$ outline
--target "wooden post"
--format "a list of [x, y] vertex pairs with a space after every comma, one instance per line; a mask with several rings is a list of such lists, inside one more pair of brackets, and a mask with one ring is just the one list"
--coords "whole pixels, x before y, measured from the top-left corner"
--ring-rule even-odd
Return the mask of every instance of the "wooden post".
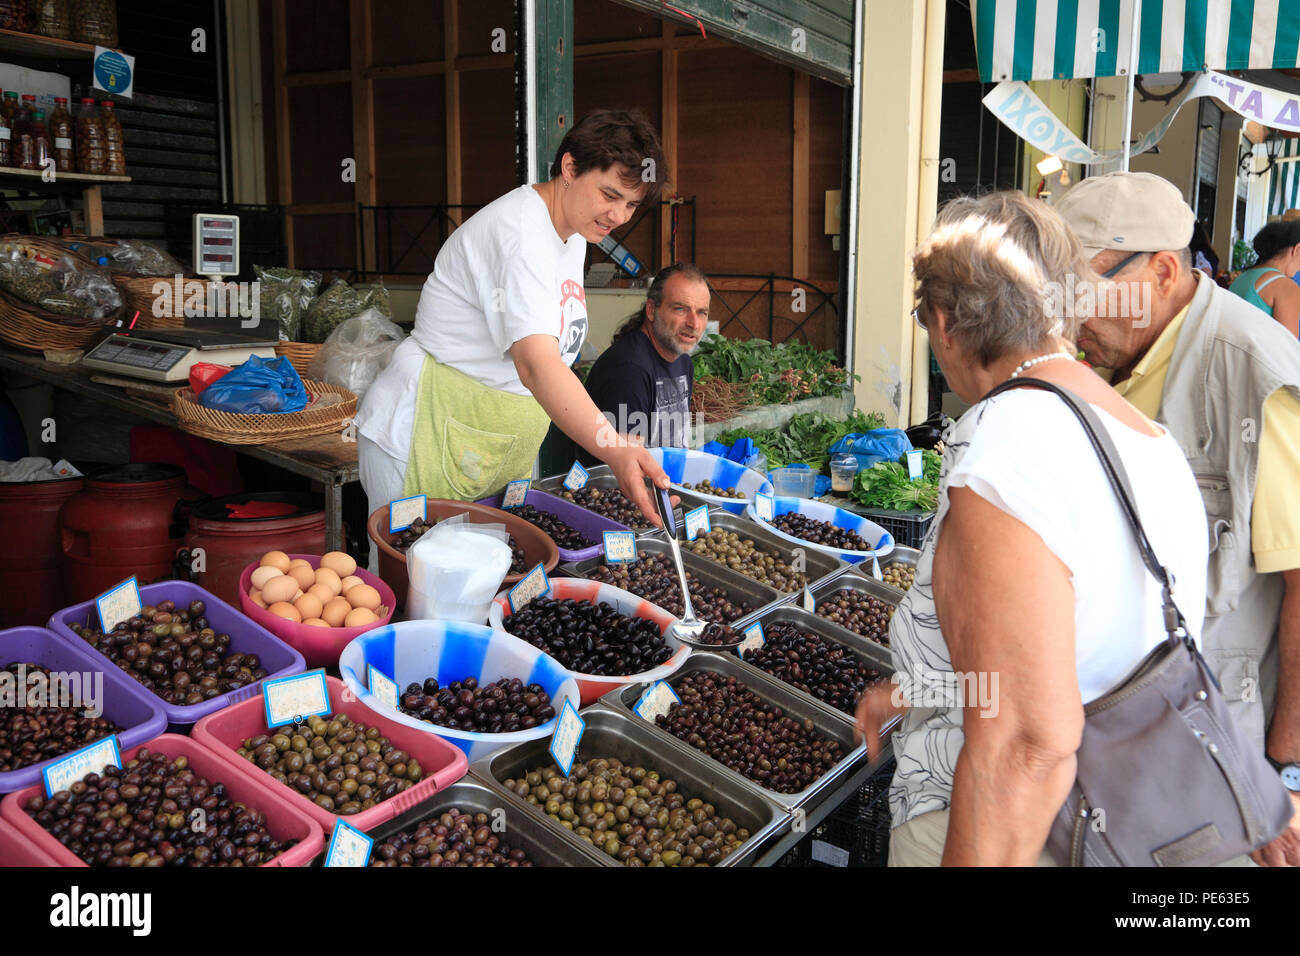
[[355, 213], [360, 219], [357, 235], [359, 244], [357, 261], [361, 271], [370, 272], [377, 267], [373, 219], [363, 217], [360, 207], [375, 205], [375, 141], [373, 99], [373, 81], [367, 73], [373, 59], [373, 37], [372, 8], [370, 0], [350, 0], [351, 44], [350, 67], [353, 121], [353, 148], [355, 163]]
[[[446, 154], [446, 201], [449, 206], [462, 204], [462, 169], [460, 123], [460, 95], [459, 72], [456, 66], [456, 60], [459, 52], [458, 31], [458, 0], [444, 0], [444, 35]], [[450, 217], [458, 225], [461, 221], [461, 209], [449, 210]]]
[[286, 208], [285, 219], [285, 237], [288, 266], [293, 267], [295, 263], [294, 220], [287, 208], [292, 204], [292, 169], [290, 149], [291, 142], [288, 88], [285, 83], [287, 68], [286, 0], [273, 0], [273, 50], [278, 171], [279, 203]]
[[92, 185], [85, 188], [83, 192], [84, 215], [86, 234], [92, 236], [100, 236], [104, 235], [102, 201], [102, 190], [100, 185]]
[[792, 177], [792, 275], [797, 279], [807, 278], [809, 264], [809, 240], [810, 138], [810, 76], [795, 69], [793, 88], [793, 154]]
[[[662, 22], [661, 105], [661, 141], [672, 187], [671, 193], [678, 193], [677, 184], [680, 180], [678, 165], [678, 53], [675, 47], [675, 23], [665, 18]], [[673, 208], [669, 206], [660, 206], [659, 252], [660, 267], [670, 265], [670, 243]], [[661, 199], [670, 198], [670, 191], [661, 191]], [[691, 249], [691, 259], [695, 258], [695, 250]]]

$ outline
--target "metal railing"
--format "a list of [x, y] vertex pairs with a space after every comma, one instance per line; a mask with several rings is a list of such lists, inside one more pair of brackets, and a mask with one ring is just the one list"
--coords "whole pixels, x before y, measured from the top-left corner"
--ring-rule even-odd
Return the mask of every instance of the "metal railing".
[[[708, 276], [713, 297], [712, 314], [719, 319], [719, 333], [725, 336], [737, 337], [737, 325], [746, 338], [762, 338], [777, 344], [802, 336], [803, 340], [820, 348], [842, 351], [842, 339], [840, 326], [841, 314], [837, 298], [838, 291], [828, 291], [811, 280], [774, 274], [732, 274], [712, 273]], [[758, 284], [756, 288], [718, 289], [716, 282], [723, 280], [756, 280]], [[810, 333], [815, 325], [821, 332], [820, 341], [815, 341]], [[743, 295], [743, 300], [737, 307], [732, 303]], [[778, 284], [789, 283], [789, 288], [778, 288]], [[778, 323], [791, 328], [778, 328]]]
[[370, 276], [397, 275], [426, 276], [431, 272], [438, 253], [452, 231], [473, 213], [484, 207], [480, 204], [425, 204], [421, 205], [363, 205], [359, 206], [356, 275], [363, 281]]

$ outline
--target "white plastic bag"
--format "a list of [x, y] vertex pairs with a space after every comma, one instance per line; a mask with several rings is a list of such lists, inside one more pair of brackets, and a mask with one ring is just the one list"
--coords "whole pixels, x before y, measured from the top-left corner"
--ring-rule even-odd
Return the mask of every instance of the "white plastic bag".
[[493, 599], [499, 590], [512, 562], [512, 553], [508, 544], [509, 535], [503, 525], [479, 524], [468, 522], [462, 514], [441, 521], [417, 540], [408, 550], [407, 563], [409, 586], [407, 605], [409, 619], [455, 620], [481, 624], [486, 621]]
[[387, 366], [394, 352], [405, 336], [402, 329], [376, 309], [372, 308], [343, 322], [328, 336], [309, 366], [308, 377], [347, 388], [361, 399], [380, 372]]

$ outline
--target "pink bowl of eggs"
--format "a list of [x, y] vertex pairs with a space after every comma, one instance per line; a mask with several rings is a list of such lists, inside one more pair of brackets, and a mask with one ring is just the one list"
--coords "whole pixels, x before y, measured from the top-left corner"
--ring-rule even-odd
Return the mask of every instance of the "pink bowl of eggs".
[[394, 592], [382, 579], [357, 566], [355, 560], [343, 552], [330, 552], [321, 556], [288, 554], [273, 550], [243, 570], [239, 586], [241, 611], [301, 653], [309, 667], [335, 666], [344, 647], [360, 634], [391, 622], [395, 600]]

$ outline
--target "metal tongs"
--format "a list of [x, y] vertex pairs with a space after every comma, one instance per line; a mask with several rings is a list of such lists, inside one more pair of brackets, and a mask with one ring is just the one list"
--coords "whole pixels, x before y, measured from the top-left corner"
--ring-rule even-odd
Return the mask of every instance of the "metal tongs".
[[709, 624], [695, 617], [688, 585], [677, 536], [678, 530], [669, 491], [651, 487], [651, 494], [661, 519], [677, 573], [683, 600], [684, 615], [671, 626], [671, 633], [682, 643], [694, 648], [708, 650], [724, 649], [737, 646], [743, 638], [739, 638], [733, 642], [721, 644], [703, 642], [701, 638]]

